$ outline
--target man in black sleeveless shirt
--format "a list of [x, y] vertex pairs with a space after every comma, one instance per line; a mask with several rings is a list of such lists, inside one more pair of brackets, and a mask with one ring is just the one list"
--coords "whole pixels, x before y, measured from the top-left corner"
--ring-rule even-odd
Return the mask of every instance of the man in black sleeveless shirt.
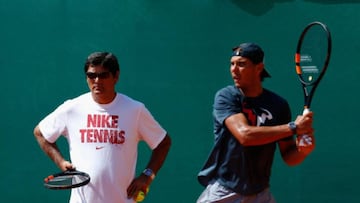
[[265, 70], [263, 61], [264, 53], [258, 45], [253, 43], [243, 43], [233, 49], [231, 60], [230, 72], [235, 84], [221, 89], [216, 93], [213, 110], [215, 142], [208, 158], [198, 176], [199, 182], [206, 188], [198, 199], [197, 203], [271, 203], [276, 202], [270, 191], [269, 186], [272, 165], [275, 151], [278, 145], [283, 161], [291, 166], [299, 164], [310, 154], [315, 147], [312, 124], [312, 112], [302, 115], [298, 115], [295, 121], [291, 121], [291, 112], [287, 101], [275, 93], [262, 87], [262, 82], [266, 77], [270, 77], [269, 73]]

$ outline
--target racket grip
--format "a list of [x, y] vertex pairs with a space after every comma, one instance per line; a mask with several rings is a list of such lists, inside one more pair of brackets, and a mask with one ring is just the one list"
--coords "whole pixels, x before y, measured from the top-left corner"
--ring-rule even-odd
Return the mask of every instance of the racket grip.
[[46, 183], [53, 179], [55, 177], [52, 175], [49, 176], [44, 179], [44, 182]]
[[[308, 135], [307, 134], [303, 134], [301, 139], [298, 140], [298, 144], [299, 143], [298, 145], [300, 148], [301, 151], [301, 147], [305, 147], [313, 144], [312, 138]], [[303, 115], [304, 115], [310, 112], [310, 109], [306, 107], [305, 107], [303, 111]]]
[[304, 108], [303, 112], [303, 116], [304, 115], [310, 112], [310, 109], [308, 108]]

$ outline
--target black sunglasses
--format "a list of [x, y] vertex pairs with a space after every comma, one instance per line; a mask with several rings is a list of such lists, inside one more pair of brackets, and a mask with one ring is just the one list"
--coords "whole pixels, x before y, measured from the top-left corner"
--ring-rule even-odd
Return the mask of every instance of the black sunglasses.
[[86, 72], [86, 76], [90, 79], [97, 79], [95, 78], [104, 79], [109, 78], [110, 74], [110, 72], [102, 72], [98, 73], [92, 72]]

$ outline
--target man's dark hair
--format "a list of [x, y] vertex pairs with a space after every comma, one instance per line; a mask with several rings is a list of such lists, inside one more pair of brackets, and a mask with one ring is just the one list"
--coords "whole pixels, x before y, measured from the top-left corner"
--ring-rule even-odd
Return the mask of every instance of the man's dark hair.
[[112, 75], [115, 75], [117, 71], [120, 71], [120, 69], [118, 61], [115, 55], [111, 53], [107, 52], [95, 52], [91, 54], [90, 54], [86, 60], [84, 67], [85, 74], [90, 66], [101, 66], [110, 71]]

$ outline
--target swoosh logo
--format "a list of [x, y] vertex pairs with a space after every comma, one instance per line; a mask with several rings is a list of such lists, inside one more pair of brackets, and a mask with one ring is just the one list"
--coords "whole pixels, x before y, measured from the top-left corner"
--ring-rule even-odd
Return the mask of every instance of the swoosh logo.
[[104, 148], [104, 146], [96, 146], [96, 150], [99, 150]]

